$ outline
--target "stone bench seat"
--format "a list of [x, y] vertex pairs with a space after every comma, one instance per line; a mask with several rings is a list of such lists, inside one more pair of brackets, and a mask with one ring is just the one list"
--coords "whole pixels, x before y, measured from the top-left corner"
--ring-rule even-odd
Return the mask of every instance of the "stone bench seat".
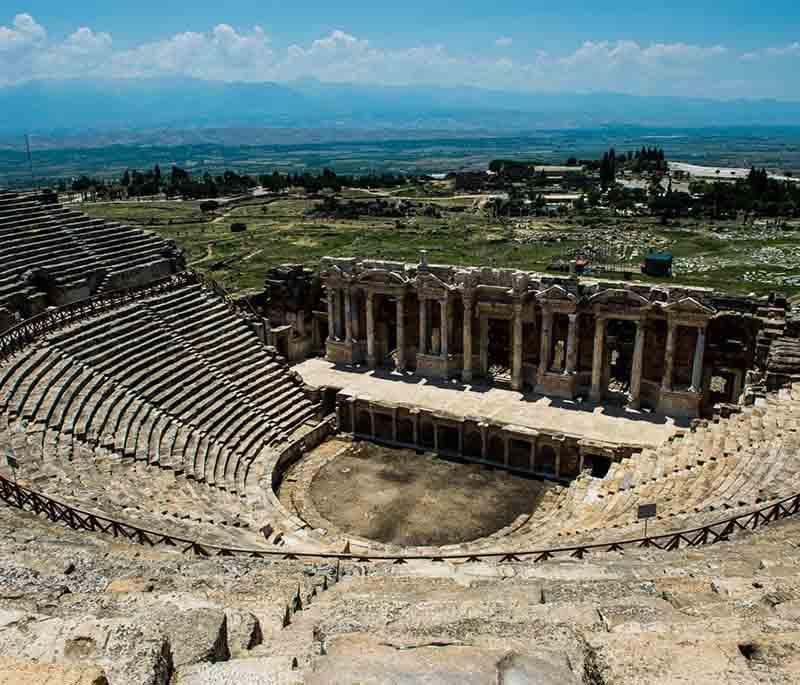
[[[184, 478], [195, 487], [211, 488], [239, 505], [251, 473], [264, 473], [257, 460], [267, 458], [273, 446], [282, 444], [293, 427], [315, 416], [316, 409], [254, 334], [224, 302], [197, 284], [159, 295], [67, 325], [6, 361], [0, 373], [0, 397], [4, 397], [3, 416], [25, 435], [30, 450], [40, 459], [71, 464], [107, 460]], [[103, 492], [101, 478], [91, 493]], [[5, 283], [12, 284], [14, 275], [5, 273]]]

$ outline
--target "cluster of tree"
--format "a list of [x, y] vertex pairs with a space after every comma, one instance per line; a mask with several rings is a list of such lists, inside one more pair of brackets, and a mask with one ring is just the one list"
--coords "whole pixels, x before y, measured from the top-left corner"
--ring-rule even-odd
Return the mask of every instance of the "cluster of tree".
[[693, 182], [690, 186], [691, 198], [696, 202], [701, 202], [702, 211], [712, 218], [721, 218], [734, 217], [740, 212], [749, 215], [769, 217], [795, 217], [800, 215], [800, 183], [770, 179], [765, 169], [752, 168], [748, 176], [733, 183], [715, 182]]
[[[214, 176], [207, 172], [200, 177], [195, 178], [186, 170], [173, 166], [169, 176], [168, 183], [162, 185], [163, 192], [169, 197], [177, 196], [195, 199], [220, 197], [245, 194], [257, 186], [257, 182], [251, 177], [247, 175], [240, 175], [232, 171], [226, 171], [222, 174]], [[131, 196], [137, 196], [134, 191]]]
[[614, 185], [617, 173], [617, 160], [615, 151], [613, 148], [604, 154], [599, 166], [600, 182], [601, 186], [604, 190]]
[[666, 173], [668, 169], [667, 161], [663, 149], [655, 147], [644, 147], [634, 152], [628, 152], [625, 161], [625, 166], [638, 173], [653, 172], [657, 172]]
[[307, 216], [314, 218], [356, 219], [362, 216], [368, 216], [388, 218], [405, 218], [413, 215], [437, 218], [441, 216], [440, 208], [430, 203], [422, 203], [406, 200], [376, 198], [367, 200], [343, 200], [334, 196], [326, 196], [308, 212]]
[[64, 181], [59, 183], [59, 190], [63, 192], [69, 190], [81, 193], [85, 199], [110, 200], [151, 196], [162, 194], [168, 197], [183, 197], [193, 199], [205, 199], [244, 194], [259, 185], [271, 192], [282, 192], [292, 188], [301, 188], [310, 193], [316, 193], [327, 189], [339, 192], [344, 186], [372, 188], [391, 188], [406, 184], [409, 180], [404, 176], [390, 173], [370, 174], [361, 176], [339, 175], [329, 169], [324, 169], [319, 175], [308, 172], [283, 174], [276, 172], [255, 177], [228, 170], [221, 174], [213, 175], [208, 172], [195, 176], [185, 169], [174, 165], [166, 175], [157, 164], [153, 169], [143, 171], [135, 170], [126, 170], [118, 181], [82, 176], [68, 183]]
[[260, 185], [271, 192], [280, 192], [293, 188], [303, 188], [306, 192], [315, 193], [327, 190], [338, 192], [344, 187], [379, 188], [392, 188], [404, 185], [409, 181], [405, 176], [388, 173], [362, 175], [364, 176], [340, 175], [326, 168], [319, 174], [314, 174], [309, 172], [282, 174], [276, 171], [271, 174], [259, 176], [258, 180]]

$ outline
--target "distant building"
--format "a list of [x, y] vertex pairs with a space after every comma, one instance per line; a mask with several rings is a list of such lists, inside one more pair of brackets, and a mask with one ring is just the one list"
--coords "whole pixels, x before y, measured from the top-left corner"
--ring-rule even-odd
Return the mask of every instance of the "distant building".
[[656, 252], [646, 255], [642, 268], [642, 272], [648, 275], [658, 277], [670, 277], [672, 274], [673, 254], [669, 252]]

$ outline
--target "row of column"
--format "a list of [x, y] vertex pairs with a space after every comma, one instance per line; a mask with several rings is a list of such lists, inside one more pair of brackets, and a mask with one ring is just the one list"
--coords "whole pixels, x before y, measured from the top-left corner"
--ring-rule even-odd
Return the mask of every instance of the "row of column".
[[[591, 400], [601, 401], [605, 390], [602, 386], [605, 361], [605, 336], [607, 317], [597, 317], [595, 329], [592, 373]], [[645, 322], [637, 319], [635, 340], [631, 371], [630, 388], [630, 406], [636, 408], [640, 407], [645, 337]], [[674, 363], [677, 339], [678, 323], [669, 320], [665, 353], [665, 361], [662, 382], [662, 391], [671, 393], [674, 374]], [[698, 393], [702, 391], [703, 362], [706, 337], [706, 328], [699, 325], [693, 362], [691, 392]]]
[[[359, 411], [354, 397], [348, 401], [349, 406], [349, 426], [343, 426], [340, 412], [338, 416], [340, 430], [349, 430], [353, 435], [374, 439], [380, 439], [376, 425], [376, 415], [380, 413], [392, 419], [391, 439], [394, 443], [416, 447], [422, 447], [421, 425], [422, 421], [419, 408], [410, 410], [409, 415], [412, 425], [411, 443], [405, 443], [399, 440], [398, 419], [397, 410], [380, 412], [370, 405], [360, 410], [368, 412], [370, 433], [366, 434], [359, 433], [357, 426], [357, 415]], [[504, 431], [501, 427], [492, 427], [488, 422], [479, 422], [477, 426], [481, 439], [481, 456], [473, 456], [487, 462], [490, 462], [489, 447], [490, 428], [498, 432], [492, 434], [503, 441], [502, 465], [510, 468], [510, 444], [512, 440], [528, 443], [530, 448], [528, 470], [532, 473], [536, 472], [537, 439]], [[458, 440], [456, 452], [460, 457], [471, 457], [464, 451], [465, 429], [463, 422], [441, 423], [431, 416], [430, 420], [433, 431], [433, 451], [440, 451], [440, 436], [439, 432], [441, 428], [450, 428], [456, 431]], [[559, 448], [552, 447], [554, 459], [552, 477], [561, 478], [561, 452]], [[579, 455], [578, 474], [583, 468], [583, 454]], [[342, 408], [337, 404], [337, 413]], [[543, 475], [548, 472], [540, 471]]]
[[[329, 306], [330, 336], [351, 343], [358, 336], [358, 316], [354, 314], [350, 288], [329, 289]], [[419, 309], [419, 354], [430, 354], [430, 307], [436, 302], [440, 307], [440, 357], [449, 357], [450, 299], [446, 298], [441, 300], [421, 299]], [[514, 301], [511, 325], [511, 364], [512, 386], [515, 390], [523, 390], [523, 304]], [[602, 385], [605, 360], [605, 337], [607, 317], [597, 316], [595, 325], [591, 391], [591, 399], [601, 401], [604, 392]], [[473, 380], [473, 309], [475, 302], [472, 295], [465, 293], [462, 299], [464, 309], [463, 324], [463, 356], [462, 379], [466, 384]], [[634, 351], [631, 374], [631, 406], [638, 407], [641, 395], [645, 330], [643, 320], [637, 320]], [[552, 339], [554, 312], [544, 307], [541, 321], [539, 378], [548, 373], [552, 359]], [[564, 370], [563, 374], [572, 375], [577, 372], [578, 356], [579, 313], [570, 313]], [[662, 390], [668, 392], [672, 390], [678, 323], [669, 320]], [[368, 364], [373, 369], [377, 364], [375, 338], [375, 293], [366, 291], [366, 335]], [[702, 391], [702, 374], [706, 335], [706, 328], [699, 324], [693, 363], [691, 392]], [[399, 294], [396, 299], [396, 310], [398, 369], [406, 369], [405, 334], [405, 297]], [[488, 371], [488, 316], [480, 316], [480, 358], [481, 370], [485, 375]]]
[[[673, 390], [674, 366], [676, 346], [678, 335], [678, 323], [670, 321], [668, 325], [668, 330], [665, 354], [664, 374], [661, 389], [668, 392]], [[706, 342], [706, 326], [698, 325], [697, 335], [693, 359], [692, 376], [690, 391], [697, 393], [702, 392], [703, 374], [703, 366]]]

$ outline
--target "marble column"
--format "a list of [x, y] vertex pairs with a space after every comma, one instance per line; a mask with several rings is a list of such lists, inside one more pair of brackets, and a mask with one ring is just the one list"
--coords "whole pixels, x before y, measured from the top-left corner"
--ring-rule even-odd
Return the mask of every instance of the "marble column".
[[705, 327], [699, 327], [697, 333], [697, 338], [693, 362], [692, 381], [691, 391], [697, 393], [702, 393], [703, 371], [703, 366], [706, 338], [706, 331]]
[[399, 371], [404, 371], [406, 367], [405, 332], [405, 295], [401, 293], [397, 296], [396, 305], [396, 314], [397, 362], [397, 367]]
[[480, 357], [481, 373], [484, 377], [488, 377], [488, 369], [489, 365], [488, 358], [488, 346], [489, 332], [488, 317], [485, 315], [481, 315], [480, 320]]
[[374, 299], [374, 294], [371, 292], [367, 292], [366, 300], [367, 356], [368, 366], [372, 369], [376, 368], [377, 363], [375, 345]]
[[328, 307], [328, 340], [332, 341], [336, 339], [336, 314], [335, 301], [336, 293], [335, 289], [329, 286], [327, 291]]
[[423, 299], [419, 299], [419, 339], [418, 352], [424, 355], [428, 353], [427, 338], [428, 325], [427, 316], [427, 300]]
[[662, 383], [662, 390], [666, 392], [672, 391], [672, 390], [675, 350], [677, 337], [677, 324], [668, 320], [668, 331], [665, 349], [664, 371]]
[[579, 315], [578, 313], [569, 314], [569, 321], [565, 368], [565, 374], [570, 375], [574, 375], [577, 371], [578, 351]]
[[548, 310], [542, 310], [542, 323], [540, 349], [539, 376], [539, 382], [543, 382], [542, 381], [549, 368], [551, 359], [553, 312]]
[[358, 291], [351, 291], [351, 309], [352, 331], [352, 338], [357, 341], [362, 339], [363, 334], [360, 328], [360, 314], [361, 302], [363, 299], [363, 293], [359, 293]]
[[522, 313], [523, 307], [521, 302], [515, 302], [513, 306], [512, 345], [512, 390], [521, 391], [523, 387], [523, 324]]
[[463, 296], [463, 303], [464, 310], [463, 319], [463, 360], [462, 381], [465, 383], [471, 383], [473, 374], [472, 367], [473, 360], [472, 357], [472, 331], [473, 309], [473, 301], [471, 297]]
[[636, 335], [632, 362], [630, 384], [630, 399], [629, 406], [633, 409], [639, 409], [641, 401], [641, 389], [643, 369], [643, 362], [645, 338], [645, 328], [644, 321], [636, 321]]
[[347, 343], [352, 343], [353, 339], [352, 301], [350, 288], [346, 288], [344, 293], [345, 303], [344, 305], [345, 309], [345, 334]]
[[604, 344], [606, 322], [604, 318], [598, 316], [596, 319], [594, 342], [592, 376], [592, 383], [590, 397], [593, 401], [597, 402], [602, 401], [604, 394], [604, 389], [602, 385], [604, 361], [604, 353], [605, 349]]
[[440, 308], [440, 337], [441, 343], [440, 356], [444, 359], [448, 359], [449, 349], [449, 331], [450, 327], [449, 306], [449, 299], [445, 298], [439, 302]]

